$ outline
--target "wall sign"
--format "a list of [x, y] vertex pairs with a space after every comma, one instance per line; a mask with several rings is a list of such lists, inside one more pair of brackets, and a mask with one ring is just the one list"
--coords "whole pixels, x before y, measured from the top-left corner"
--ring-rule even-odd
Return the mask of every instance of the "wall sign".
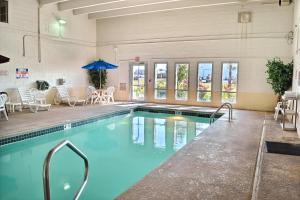
[[29, 72], [28, 68], [16, 68], [16, 78], [18, 79], [25, 78], [29, 78]]

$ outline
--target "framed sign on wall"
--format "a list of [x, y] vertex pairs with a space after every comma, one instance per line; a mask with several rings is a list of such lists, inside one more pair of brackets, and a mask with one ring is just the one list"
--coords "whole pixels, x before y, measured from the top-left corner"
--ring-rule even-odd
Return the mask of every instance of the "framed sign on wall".
[[29, 72], [28, 68], [16, 68], [16, 79], [29, 78]]

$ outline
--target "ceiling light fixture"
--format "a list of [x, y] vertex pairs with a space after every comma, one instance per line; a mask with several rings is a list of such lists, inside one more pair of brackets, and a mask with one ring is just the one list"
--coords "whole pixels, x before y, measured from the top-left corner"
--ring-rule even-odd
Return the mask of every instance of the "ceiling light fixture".
[[67, 23], [66, 20], [59, 18], [57, 18], [57, 22], [61, 25], [63, 25]]

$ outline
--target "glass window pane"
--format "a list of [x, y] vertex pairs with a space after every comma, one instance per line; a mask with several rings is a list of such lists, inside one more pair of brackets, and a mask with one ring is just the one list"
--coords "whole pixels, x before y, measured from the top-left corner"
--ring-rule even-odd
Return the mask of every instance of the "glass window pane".
[[133, 85], [144, 85], [145, 71], [145, 66], [143, 65], [134, 65], [133, 68], [132, 73], [133, 71]]
[[133, 99], [138, 100], [143, 100], [144, 98], [144, 86], [133, 86], [132, 97]]
[[176, 100], [187, 100], [188, 98], [188, 91], [177, 90], [176, 93]]
[[144, 96], [145, 80], [145, 65], [133, 65], [132, 68], [132, 99], [137, 100], [144, 100]]
[[222, 102], [236, 103], [236, 99], [237, 93], [232, 93], [222, 92]]
[[199, 101], [210, 102], [211, 100], [212, 80], [213, 64], [211, 63], [199, 63], [198, 66], [198, 86], [197, 91], [198, 89], [197, 96], [197, 101]]
[[237, 90], [237, 81], [238, 63], [223, 63], [222, 68], [222, 91], [225, 92], [236, 92]]
[[158, 99], [166, 99], [167, 95], [167, 91], [165, 90], [155, 90], [155, 98]]
[[238, 70], [238, 63], [223, 63], [222, 66], [222, 102], [236, 103], [236, 99], [237, 93], [236, 95], [237, 89]]
[[155, 65], [155, 99], [166, 99], [167, 87], [167, 64], [165, 63], [158, 63], [156, 64]]
[[188, 76], [189, 64], [176, 64], [176, 89], [179, 90], [188, 90]]
[[211, 91], [212, 83], [212, 76], [213, 64], [211, 63], [199, 63], [198, 68], [198, 90], [207, 91]]
[[197, 94], [197, 100], [200, 101], [206, 102], [210, 102], [212, 98], [211, 92], [209, 91], [210, 92], [202, 91], [198, 91]]
[[167, 64], [155, 64], [155, 88], [158, 89], [167, 89]]
[[176, 80], [175, 84], [176, 94], [176, 100], [187, 100], [188, 96], [188, 92], [189, 76], [189, 64], [176, 64]]

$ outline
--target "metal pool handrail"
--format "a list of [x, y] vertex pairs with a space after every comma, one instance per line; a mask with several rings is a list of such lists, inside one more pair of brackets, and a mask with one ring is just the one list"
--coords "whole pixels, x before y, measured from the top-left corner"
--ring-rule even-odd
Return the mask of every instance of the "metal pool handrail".
[[44, 198], [45, 200], [49, 200], [51, 199], [50, 188], [50, 177], [49, 179], [50, 164], [52, 157], [60, 150], [65, 146], [69, 147], [69, 148], [84, 160], [85, 165], [85, 169], [84, 178], [82, 183], [75, 195], [74, 200], [78, 200], [82, 192], [85, 187], [88, 180], [89, 166], [88, 160], [85, 154], [84, 154], [74, 145], [69, 141], [67, 140], [65, 140], [63, 141], [50, 150], [46, 157], [44, 162], [43, 173], [44, 193]]
[[210, 125], [214, 120], [215, 116], [223, 107], [227, 106], [227, 107], [229, 110], [229, 123], [233, 118], [233, 109], [232, 104], [228, 103], [223, 103], [212, 115], [211, 113], [210, 120]]

